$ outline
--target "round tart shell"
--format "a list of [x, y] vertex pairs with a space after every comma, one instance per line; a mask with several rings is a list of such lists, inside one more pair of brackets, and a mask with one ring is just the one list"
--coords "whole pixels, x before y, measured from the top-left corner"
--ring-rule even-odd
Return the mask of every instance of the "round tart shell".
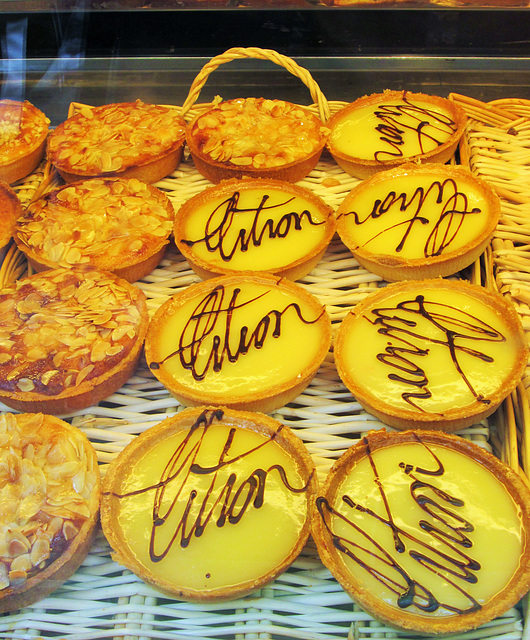
[[[89, 407], [108, 397], [128, 381], [135, 370], [141, 355], [149, 320], [145, 294], [141, 290], [125, 281], [114, 276], [117, 283], [128, 286], [131, 302], [136, 305], [140, 313], [140, 319], [134, 344], [127, 355], [115, 366], [102, 374], [92, 379], [86, 379], [76, 386], [70, 387], [55, 395], [46, 396], [32, 391], [24, 391], [13, 392], [0, 389], [0, 400], [13, 409], [23, 412], [42, 412], [47, 414], [64, 415]], [[51, 278], [63, 269], [57, 269], [48, 271]]]
[[[5, 613], [26, 607], [44, 598], [60, 587], [66, 580], [72, 576], [85, 559], [91, 547], [98, 529], [100, 500], [101, 499], [99, 471], [96, 475], [97, 483], [91, 494], [89, 504], [90, 516], [84, 521], [78, 533], [65, 551], [43, 570], [30, 577], [21, 585], [0, 590], [0, 613]], [[78, 442], [80, 438], [84, 441], [84, 449], [93, 469], [98, 466], [96, 453], [92, 445], [83, 433], [76, 428], [54, 416], [44, 415], [44, 427], [52, 440], [54, 432], [71, 431]]]
[[[318, 491], [318, 481], [313, 462], [302, 441], [287, 427], [270, 417], [259, 413], [236, 411], [224, 407], [214, 406], [200, 406], [185, 409], [139, 435], [117, 456], [109, 466], [102, 486], [101, 522], [104, 533], [114, 552], [115, 559], [145, 581], [161, 591], [177, 598], [197, 602], [207, 602], [228, 600], [242, 597], [255, 591], [273, 580], [287, 569], [301, 552], [309, 536], [315, 497]], [[190, 429], [200, 418], [204, 412], [222, 412], [222, 419], [216, 422], [224, 422], [239, 429], [249, 430], [271, 438], [294, 459], [301, 475], [309, 480], [307, 491], [307, 515], [295, 545], [281, 563], [263, 575], [236, 585], [206, 590], [199, 590], [180, 584], [164, 581], [150, 573], [139, 561], [130, 548], [126, 537], [116, 523], [115, 502], [112, 498], [112, 493], [118, 493], [124, 481], [134, 468], [137, 460], [141, 458], [155, 446], [173, 434]]]
[[[160, 237], [158, 243], [150, 243], [148, 250], [137, 256], [129, 254], [112, 257], [107, 254], [89, 253], [90, 262], [81, 264], [85, 266], [103, 271], [110, 271], [118, 277], [133, 283], [150, 273], [157, 267], [165, 255], [169, 244], [169, 233], [167, 237]], [[40, 272], [51, 269], [55, 269], [61, 266], [49, 259], [45, 252], [29, 246], [23, 241], [17, 228], [13, 237], [18, 247], [26, 256], [30, 265], [35, 271]], [[160, 200], [167, 211], [168, 219], [174, 219], [174, 211], [171, 201], [164, 194], [164, 199]], [[78, 184], [82, 185], [84, 181], [73, 182], [53, 191], [54, 193], [66, 188], [74, 187]], [[146, 184], [148, 190], [152, 193], [158, 191], [156, 187]], [[28, 211], [26, 211], [24, 219], [28, 217]]]
[[31, 173], [37, 168], [44, 156], [49, 127], [49, 123], [45, 115], [32, 104], [27, 101], [22, 102], [11, 100], [0, 100], [0, 111], [3, 104], [8, 108], [25, 108], [28, 113], [28, 118], [43, 122], [42, 132], [32, 140], [25, 152], [22, 156], [16, 157], [12, 160], [0, 165], [0, 179], [11, 184], [25, 177]]
[[[366, 269], [388, 281], [417, 280], [451, 275], [467, 267], [479, 258], [488, 245], [498, 223], [501, 208], [499, 197], [487, 183], [462, 167], [432, 163], [421, 165], [406, 163], [397, 168], [386, 171], [379, 172], [355, 186], [342, 202], [337, 211], [337, 230], [342, 241], [350, 250], [359, 263]], [[487, 224], [484, 230], [463, 247], [455, 251], [448, 251], [441, 254], [427, 257], [409, 258], [373, 252], [358, 244], [345, 217], [346, 213], [355, 209], [356, 198], [377, 185], [381, 185], [381, 195], [385, 195], [391, 187], [391, 180], [400, 176], [416, 174], [420, 176], [432, 176], [433, 180], [453, 179], [461, 184], [465, 182], [482, 193], [487, 209]]]
[[456, 129], [444, 143], [432, 150], [425, 153], [412, 156], [406, 156], [382, 162], [370, 159], [357, 158], [340, 151], [335, 147], [331, 135], [328, 139], [327, 147], [330, 153], [340, 167], [348, 174], [361, 179], [370, 177], [379, 171], [396, 167], [406, 162], [414, 161], [419, 163], [434, 162], [443, 164], [453, 156], [465, 129], [467, 117], [463, 109], [452, 101], [436, 96], [427, 95], [422, 93], [413, 93], [406, 91], [397, 91], [387, 90], [380, 94], [373, 94], [362, 97], [349, 104], [332, 116], [327, 124], [331, 132], [343, 118], [344, 120], [357, 109], [372, 105], [376, 106], [389, 100], [399, 100], [406, 96], [411, 99], [430, 103], [435, 107], [440, 107], [449, 115], [455, 123]]
[[[47, 148], [47, 159], [55, 168], [64, 181], [68, 183], [75, 182], [86, 178], [105, 177], [136, 178], [144, 182], [151, 184], [174, 172], [182, 158], [185, 139], [186, 123], [181, 117], [182, 133], [165, 152], [157, 154], [151, 154], [144, 148], [138, 148], [138, 162], [131, 159], [118, 171], [103, 171], [95, 172], [91, 170], [76, 170], [67, 159], [63, 160], [59, 159], [60, 151], [51, 151], [50, 142], [57, 137], [65, 137], [71, 123], [84, 117], [78, 112], [56, 127], [50, 136]], [[136, 102], [105, 105], [93, 108], [93, 112], [96, 118], [108, 108], [119, 106], [123, 109], [135, 110]]]
[[187, 406], [194, 406], [215, 403], [237, 410], [268, 413], [286, 404], [298, 396], [310, 383], [329, 350], [331, 342], [331, 321], [324, 308], [318, 300], [299, 286], [289, 280], [268, 275], [240, 274], [232, 276], [224, 276], [210, 279], [188, 287], [183, 291], [171, 297], [155, 312], [151, 319], [145, 341], [145, 355], [148, 366], [158, 358], [158, 346], [159, 336], [168, 316], [172, 316], [173, 310], [190, 300], [207, 294], [220, 284], [227, 286], [244, 282], [278, 286], [290, 291], [295, 299], [302, 300], [315, 312], [315, 316], [321, 315], [319, 322], [322, 332], [318, 353], [311, 365], [300, 372], [292, 384], [272, 384], [268, 387], [238, 395], [232, 393], [222, 398], [210, 396], [207, 389], [194, 390], [180, 382], [162, 368], [151, 371], [180, 403]]
[[[524, 331], [516, 310], [501, 295], [479, 286], [462, 281], [433, 279], [416, 282], [405, 281], [391, 284], [366, 297], [343, 320], [336, 337], [334, 353], [338, 373], [345, 385], [366, 411], [388, 425], [400, 429], [418, 428], [453, 432], [478, 423], [493, 413], [507, 396], [516, 388], [526, 368], [529, 354]], [[468, 292], [471, 297], [475, 297], [504, 317], [519, 344], [517, 358], [514, 364], [511, 377], [489, 396], [489, 405], [476, 401], [466, 406], [447, 410], [442, 414], [414, 411], [399, 407], [394, 407], [376, 397], [358, 383], [357, 378], [344, 363], [341, 355], [350, 325], [371, 308], [383, 304], [387, 297], [394, 293], [410, 289], [416, 293], [434, 288], [438, 289], [442, 286], [447, 287], [449, 295], [452, 289], [462, 292]]]
[[[472, 442], [458, 436], [434, 431], [414, 431], [388, 432], [381, 430], [368, 433], [365, 439], [372, 452], [382, 448], [421, 440], [427, 444], [444, 446], [468, 456], [489, 470], [505, 487], [519, 507], [523, 526], [523, 547], [519, 567], [507, 586], [478, 611], [444, 618], [430, 617], [426, 615], [415, 615], [387, 604], [359, 585], [350, 572], [345, 569], [319, 512], [313, 519], [312, 533], [322, 562], [328, 568], [350, 597], [374, 618], [392, 627], [418, 634], [446, 635], [471, 630], [503, 614], [520, 600], [530, 588], [530, 493], [528, 487], [521, 479], [517, 473], [494, 456]], [[320, 495], [327, 499], [332, 506], [335, 502], [341, 483], [359, 461], [366, 456], [366, 445], [363, 440], [348, 449], [334, 464], [324, 484]]]
[[[240, 178], [244, 177], [274, 179], [289, 182], [296, 182], [304, 178], [311, 172], [318, 162], [326, 143], [326, 137], [322, 135], [320, 144], [311, 153], [292, 162], [275, 167], [259, 168], [238, 166], [229, 162], [220, 162], [215, 160], [201, 150], [198, 137], [194, 133], [194, 128], [197, 121], [209, 112], [203, 111], [192, 119], [187, 128], [186, 137], [186, 142], [197, 171], [209, 181], [215, 183], [232, 178]], [[297, 109], [305, 112], [307, 119], [318, 122], [322, 126], [321, 121], [312, 112], [297, 105]]]
[[[185, 202], [180, 208], [175, 218], [174, 229], [174, 236], [177, 247], [184, 256], [195, 273], [204, 279], [224, 275], [229, 275], [239, 272], [231, 267], [228, 261], [226, 267], [217, 264], [213, 264], [196, 255], [193, 249], [183, 241], [187, 221], [194, 215], [194, 211], [206, 204], [212, 199], [216, 199], [223, 196], [230, 197], [234, 192], [239, 191], [257, 189], [262, 190], [273, 189], [294, 197], [299, 196], [310, 202], [326, 219], [325, 225], [326, 230], [321, 242], [302, 258], [289, 262], [286, 258], [286, 264], [276, 269], [267, 269], [269, 273], [292, 280], [297, 280], [308, 274], [318, 263], [325, 252], [335, 232], [335, 218], [332, 208], [310, 190], [284, 181], [265, 179], [238, 178], [224, 181], [215, 186], [210, 187]], [[263, 271], [255, 270], [257, 274]]]
[[1, 213], [0, 220], [0, 250], [7, 246], [14, 234], [16, 222], [23, 211], [22, 205], [14, 191], [7, 182], [0, 180], [0, 209]]

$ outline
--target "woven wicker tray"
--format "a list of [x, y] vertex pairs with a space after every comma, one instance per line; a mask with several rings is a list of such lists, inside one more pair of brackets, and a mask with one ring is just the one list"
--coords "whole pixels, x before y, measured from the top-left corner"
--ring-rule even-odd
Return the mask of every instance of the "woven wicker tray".
[[[311, 541], [289, 570], [269, 586], [241, 600], [205, 605], [185, 603], [164, 597], [112, 560], [109, 547], [101, 533], [87, 558], [76, 574], [51, 596], [27, 609], [0, 617], [0, 638], [61, 638], [75, 640], [119, 638], [179, 640], [189, 638], [244, 640], [258, 639], [403, 638], [408, 636], [376, 623], [351, 600], [321, 564]], [[503, 219], [490, 249], [460, 277], [498, 289], [513, 299], [523, 318], [526, 330], [530, 331], [530, 260], [528, 256], [530, 226], [524, 227], [523, 216], [530, 214], [528, 147], [530, 132], [530, 104], [513, 100], [501, 105], [484, 105], [456, 95], [451, 97], [462, 104], [472, 118], [460, 152], [461, 160], [493, 183], [503, 201]], [[365, 412], [341, 383], [330, 354], [305, 392], [273, 415], [291, 427], [307, 445], [322, 480], [336, 458], [368, 430], [384, 426]], [[132, 438], [181, 408], [142, 362], [133, 377], [117, 392], [98, 405], [65, 417], [87, 434], [97, 450], [101, 471]], [[380, 278], [361, 268], [338, 239], [334, 239], [320, 264], [299, 283], [324, 302], [335, 327], [357, 302], [383, 283]], [[518, 389], [489, 420], [458, 433], [492, 451], [526, 478], [530, 462], [524, 426], [530, 418], [527, 393], [530, 380], [528, 374]], [[309, 107], [325, 117], [344, 104], [327, 102], [309, 76], [273, 52], [237, 49], [213, 60], [195, 82], [182, 111], [187, 119], [204, 106], [194, 104], [209, 74], [219, 65], [237, 57], [262, 57], [283, 65], [307, 84], [315, 103]], [[175, 292], [199, 280], [173, 246], [159, 267], [137, 284], [146, 293], [151, 313]], [[335, 208], [357, 182], [325, 156], [307, 178], [300, 182]], [[529, 632], [525, 624], [526, 608], [524, 603], [476, 631], [457, 636], [469, 640], [481, 638], [524, 640]], [[176, 207], [211, 184], [199, 175], [187, 157], [175, 173], [155, 185], [167, 192]], [[14, 187], [25, 204], [58, 179], [43, 165], [35, 174]], [[11, 246], [0, 269], [0, 286], [27, 273], [25, 258]], [[499, 133], [527, 146], [526, 154], [501, 146], [494, 152]], [[500, 155], [501, 166], [490, 173], [490, 153]], [[510, 177], [513, 172], [523, 175], [522, 187]], [[511, 157], [522, 158], [516, 169]], [[509, 132], [514, 128], [521, 136]]]

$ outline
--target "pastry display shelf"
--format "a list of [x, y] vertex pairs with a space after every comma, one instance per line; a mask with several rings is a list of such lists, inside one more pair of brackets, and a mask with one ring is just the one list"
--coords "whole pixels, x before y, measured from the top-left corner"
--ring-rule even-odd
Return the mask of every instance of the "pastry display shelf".
[[[27, 609], [0, 616], [0, 638], [19, 640], [32, 637], [84, 640], [116, 638], [180, 640], [186, 638], [219, 638], [235, 640], [300, 638], [305, 640], [381, 638], [407, 638], [407, 634], [389, 629], [374, 621], [351, 600], [321, 564], [311, 541], [289, 570], [269, 586], [241, 600], [204, 605], [181, 602], [163, 596], [113, 561], [106, 539], [100, 534], [82, 567], [53, 595]], [[364, 411], [339, 380], [331, 353], [306, 391], [293, 402], [274, 412], [274, 416], [292, 428], [304, 441], [314, 459], [322, 480], [335, 459], [349, 446], [369, 430], [384, 426]], [[95, 445], [102, 470], [131, 439], [181, 408], [149, 371], [144, 361], [130, 380], [119, 391], [97, 405], [64, 417], [85, 432]], [[319, 265], [299, 283], [324, 302], [335, 327], [354, 304], [385, 282], [360, 267], [338, 239], [334, 240]], [[516, 249], [519, 239], [505, 220], [491, 248], [467, 271], [458, 275], [490, 287], [498, 287], [519, 306], [526, 328], [530, 329], [528, 306], [530, 295], [524, 272], [525, 257]], [[524, 380], [516, 392], [490, 420], [458, 433], [491, 450], [525, 477], [528, 461], [525, 426], [530, 414]], [[199, 280], [173, 247], [159, 267], [137, 284], [146, 293], [151, 313], [173, 293]], [[326, 156], [302, 183], [335, 207], [357, 181], [345, 174]], [[463, 640], [480, 638], [524, 640], [528, 634], [525, 602], [478, 630], [457, 636]], [[175, 173], [156, 184], [167, 192], [176, 207], [208, 185], [187, 157]], [[485, 163], [498, 190], [503, 193], [507, 209], [527, 208], [526, 188], [513, 181], [507, 184], [502, 170]], [[505, 132], [519, 126], [522, 142], [530, 120], [501, 108], [491, 110], [491, 122], [477, 124], [483, 141], [484, 127], [497, 138], [496, 126]], [[24, 258], [11, 247], [5, 259], [1, 274], [4, 282], [23, 275], [28, 270]], [[472, 125], [461, 149], [461, 157], [481, 172], [481, 145], [475, 146]], [[15, 187], [24, 203], [33, 197], [45, 178], [41, 170]], [[471, 113], [482, 113], [488, 122], [490, 109], [467, 99], [463, 101]], [[527, 110], [529, 102], [521, 105], [508, 101], [508, 108]], [[519, 278], [514, 271], [512, 253], [523, 270]], [[512, 186], [519, 195], [512, 197], [508, 191]], [[340, 103], [330, 103], [336, 109]]]
[[[324, 568], [311, 541], [291, 567], [270, 585], [240, 600], [210, 604], [193, 604], [167, 598], [113, 561], [109, 546], [101, 532], [81, 568], [51, 596], [25, 609], [0, 616], [0, 639], [21, 640], [34, 637], [86, 640], [111, 638], [177, 640], [190, 638], [236, 640], [284, 640], [289, 638], [306, 640], [404, 638], [409, 640], [411, 635], [385, 627], [363, 612]], [[503, 201], [503, 217], [491, 246], [475, 264], [457, 276], [499, 290], [516, 304], [526, 330], [530, 332], [530, 287], [526, 214], [530, 205], [528, 143], [530, 132], [529, 71], [524, 60], [496, 61], [416, 59], [322, 60], [314, 58], [302, 61], [333, 101], [328, 104], [332, 111], [358, 95], [406, 83], [409, 90], [423, 89], [461, 102], [472, 118], [455, 162], [466, 164], [493, 184]], [[28, 94], [56, 124], [67, 116], [67, 94], [75, 101], [97, 104], [134, 98], [181, 105], [202, 61], [192, 58], [178, 62], [167, 60], [81, 60], [79, 69], [56, 69], [62, 81], [52, 98], [55, 74], [31, 77], [32, 63], [28, 62]], [[314, 460], [321, 481], [340, 454], [369, 430], [384, 428], [384, 424], [365, 412], [339, 379], [331, 352], [306, 390], [296, 400], [272, 413], [302, 438]], [[122, 388], [97, 405], [63, 417], [83, 431], [95, 446], [102, 473], [122, 448], [136, 436], [182, 408], [142, 362], [135, 373]], [[361, 267], [336, 237], [317, 267], [299, 282], [324, 303], [335, 328], [355, 304], [386, 282]], [[530, 378], [527, 374], [516, 391], [490, 419], [458, 433], [494, 453], [526, 479], [530, 468], [526, 426], [530, 418], [527, 390]], [[245, 61], [216, 72], [201, 97], [260, 94], [267, 87], [284, 99], [307, 104], [307, 89], [300, 98], [299, 82], [290, 83], [284, 72], [266, 71], [255, 73], [260, 61]], [[167, 297], [199, 280], [173, 245], [159, 267], [136, 284], [145, 292], [151, 314]], [[326, 155], [302, 182], [335, 208], [358, 181], [347, 175]], [[526, 640], [530, 635], [526, 599], [501, 617], [474, 631], [456, 637], [460, 640]], [[156, 184], [170, 196], [175, 208], [209, 185], [187, 156], [174, 173]], [[12, 245], [5, 256], [0, 274], [2, 285], [29, 272], [25, 259]], [[53, 175], [43, 165], [34, 175], [14, 186], [22, 202], [26, 205]], [[491, 105], [481, 101], [485, 93], [488, 100], [517, 96]], [[48, 96], [46, 106], [37, 97]]]

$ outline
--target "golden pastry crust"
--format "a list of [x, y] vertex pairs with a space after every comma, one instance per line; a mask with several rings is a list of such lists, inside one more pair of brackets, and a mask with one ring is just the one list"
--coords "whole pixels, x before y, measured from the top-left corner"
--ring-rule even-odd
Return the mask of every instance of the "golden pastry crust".
[[18, 281], [0, 293], [0, 399], [8, 406], [21, 411], [41, 411], [54, 414], [64, 414], [90, 406], [107, 397], [125, 383], [132, 373], [140, 356], [148, 321], [145, 296], [141, 290], [110, 273], [80, 267], [68, 269], [59, 268], [30, 276]]
[[175, 243], [195, 272], [203, 278], [236, 273], [241, 271], [269, 273], [294, 280], [301, 278], [314, 268], [324, 253], [335, 231], [335, 218], [332, 208], [310, 190], [287, 182], [268, 179], [243, 178], [224, 181], [201, 192], [183, 204], [175, 217], [174, 231]]
[[2, 487], [2, 510], [0, 517], [3, 534], [0, 543], [0, 612], [4, 613], [25, 607], [43, 598], [55, 590], [72, 575], [87, 555], [97, 529], [100, 500], [100, 477], [95, 450], [84, 434], [76, 428], [53, 416], [41, 414], [15, 414], [5, 413], [0, 416], [0, 471]]
[[[408, 161], [421, 163], [430, 162], [445, 163], [452, 157], [463, 134], [467, 120], [464, 110], [453, 102], [440, 97], [406, 91], [395, 91], [387, 90], [380, 94], [373, 94], [362, 97], [349, 104], [333, 115], [327, 123], [330, 130], [327, 148], [339, 166], [350, 175], [363, 179], [371, 176], [376, 172], [398, 166]], [[379, 144], [369, 157], [359, 156], [359, 150], [348, 152], [337, 147], [336, 136], [343, 123], [356, 118], [358, 111], [365, 108], [377, 113], [374, 123], [369, 125], [377, 134]], [[405, 137], [411, 130], [416, 142], [417, 149], [411, 156], [402, 151]]]
[[388, 281], [431, 278], [450, 275], [467, 267], [479, 257], [488, 245], [500, 217], [500, 199], [488, 184], [462, 167], [431, 163], [424, 165], [407, 163], [397, 168], [380, 172], [356, 186], [345, 198], [337, 210], [337, 230], [343, 242], [351, 251], [360, 264], [373, 273]]
[[134, 177], [149, 183], [155, 182], [175, 170], [181, 160], [185, 136], [186, 125], [177, 108], [137, 102], [111, 104], [93, 108], [85, 107], [57, 127], [48, 138], [47, 158], [67, 183], [89, 177]]
[[[236, 411], [221, 406], [188, 408], [172, 416], [135, 438], [111, 463], [104, 479], [101, 518], [103, 530], [114, 552], [115, 559], [146, 582], [176, 598], [199, 602], [209, 602], [242, 597], [262, 587], [286, 570], [299, 554], [308, 538], [318, 484], [314, 465], [302, 441], [286, 426], [264, 414]], [[165, 524], [175, 530], [175, 538], [167, 551], [171, 566], [175, 557], [187, 563], [186, 556], [198, 549], [200, 560], [197, 565], [205, 564], [209, 573], [203, 578], [200, 567], [194, 564], [182, 577], [172, 568], [164, 572], [164, 558], [154, 563], [138, 541], [131, 538], [139, 524], [130, 533], [120, 518], [121, 503], [134, 496], [137, 487], [142, 493], [141, 509], [146, 514], [139, 519], [147, 522], [147, 531], [140, 534], [145, 545], [150, 538], [153, 552], [161, 546], [158, 538], [164, 536], [164, 523], [153, 521], [157, 499], [168, 501], [175, 483], [181, 488]], [[258, 564], [256, 556], [267, 555], [269, 550], [249, 544], [245, 549], [245, 540], [230, 541], [229, 535], [241, 536], [237, 528], [248, 526], [247, 517], [253, 520], [252, 528], [269, 529], [272, 517], [266, 515], [271, 490], [274, 502], [278, 488], [270, 489], [277, 477], [283, 477], [282, 492], [296, 497], [294, 504], [299, 515], [294, 521], [284, 512], [281, 523], [274, 518], [274, 535], [278, 534], [279, 527], [288, 527], [291, 542], [277, 562], [270, 559]], [[204, 465], [204, 459], [224, 459], [219, 468], [206, 473], [209, 494], [190, 468], [190, 460], [183, 457], [192, 445], [194, 466]], [[253, 494], [252, 481], [259, 476], [264, 500], [238, 499], [239, 489], [246, 486], [243, 492]], [[174, 472], [165, 487], [165, 495], [155, 494], [154, 489], [169, 470], [163, 467], [169, 454]], [[201, 517], [201, 529], [186, 542], [185, 538], [195, 522], [197, 504], [210, 504]], [[215, 555], [224, 554], [228, 557], [228, 576], [222, 566], [210, 570], [209, 562], [212, 551]], [[269, 449], [282, 451], [282, 455], [291, 461], [298, 478], [289, 467], [278, 470], [278, 458], [270, 458]], [[252, 445], [259, 448], [248, 450], [248, 444], [241, 448], [245, 432], [252, 434]], [[222, 445], [227, 434], [230, 441], [225, 452], [215, 449]], [[235, 565], [249, 567], [235, 579]], [[247, 458], [251, 476], [246, 466], [237, 463], [238, 458]], [[141, 468], [136, 480], [131, 479], [131, 471]], [[152, 478], [143, 469], [153, 469]], [[222, 489], [228, 485], [233, 489], [227, 493]], [[186, 502], [191, 509], [183, 512]], [[233, 451], [240, 454], [233, 460]], [[216, 439], [216, 431], [223, 434]], [[154, 455], [156, 462], [148, 462]], [[222, 514], [228, 509], [228, 518]]]
[[[387, 432], [382, 430], [369, 433], [346, 451], [331, 469], [317, 501], [318, 514], [313, 520], [312, 532], [321, 559], [349, 595], [374, 618], [392, 627], [426, 635], [458, 634], [474, 629], [503, 614], [523, 597], [530, 587], [530, 495], [528, 487], [514, 471], [479, 445], [460, 437], [435, 431], [415, 431]], [[467, 607], [438, 616], [442, 602], [435, 599], [448, 593], [432, 586], [432, 615], [415, 607], [413, 603], [421, 603], [425, 593], [421, 583], [413, 582], [408, 606], [398, 606], [395, 598], [408, 591], [403, 579], [409, 577], [405, 569], [398, 575], [391, 572], [402, 563], [401, 559], [419, 549], [425, 552], [427, 558], [423, 572], [418, 573], [420, 581], [428, 579], [429, 572], [425, 570], [433, 554], [440, 563], [440, 582], [457, 580], [463, 575], [460, 569], [469, 567], [470, 581], [461, 580], [462, 592], [472, 591], [473, 578], [488, 583], [488, 570], [492, 571], [491, 579], [495, 581], [495, 568], [465, 562], [477, 552], [478, 544], [484, 549], [482, 541], [472, 536], [484, 526], [479, 510], [466, 512], [467, 500], [484, 492], [485, 487], [477, 486], [476, 475], [466, 476], [457, 463], [456, 472], [463, 477], [443, 483], [444, 477], [455, 472], [454, 462], [444, 454], [445, 449], [457, 462], [459, 453], [473, 466], [481, 467], [481, 473], [499, 487], [499, 495], [513, 499], [514, 519], [519, 520], [521, 546], [520, 558], [512, 575], [497, 593], [476, 606], [469, 606], [474, 597], [465, 600]], [[341, 536], [331, 537], [339, 524], [332, 517], [338, 511], [355, 526], [361, 513], [378, 514], [392, 523], [395, 544], [403, 543], [404, 553], [395, 555], [390, 534], [384, 541], [373, 527], [363, 539], [368, 549], [374, 539], [373, 555], [365, 567], [368, 572], [378, 556], [387, 558], [386, 567], [380, 575], [382, 582], [387, 571], [396, 576], [394, 599], [382, 599], [348, 569], [341, 548], [349, 548], [347, 529], [342, 529]], [[355, 481], [357, 466], [371, 460], [374, 489], [369, 495], [363, 483], [363, 495], [345, 493], [343, 482], [350, 478], [348, 486]], [[437, 458], [427, 458], [428, 469], [438, 467], [438, 473], [427, 475], [421, 467], [414, 465], [403, 447], [415, 446], [419, 443], [426, 453], [435, 447]], [[400, 503], [393, 499], [402, 485], [407, 495], [417, 502], [425, 497], [425, 507], [420, 512], [419, 521], [412, 525], [414, 509], [409, 506], [405, 514], [397, 511]], [[392, 460], [396, 466], [392, 481], [375, 456], [389, 447], [404, 452]], [[442, 556], [434, 538], [438, 529], [442, 529], [446, 554]], [[414, 545], [415, 537], [430, 536], [432, 544]], [[467, 536], [471, 537], [470, 545], [463, 546], [455, 561], [455, 555]], [[359, 548], [350, 558], [364, 557]], [[450, 512], [456, 512], [458, 520], [449, 520]], [[452, 493], [435, 492], [439, 486]], [[485, 496], [486, 509], [494, 508]], [[348, 495], [353, 502], [347, 514]], [[487, 545], [487, 551], [494, 554], [494, 547]], [[364, 523], [361, 530], [368, 531], [369, 524]], [[464, 528], [468, 518], [472, 527]], [[432, 581], [438, 577], [433, 568]], [[455, 536], [447, 537], [447, 529]], [[438, 510], [440, 503], [446, 511]], [[388, 500], [383, 507], [385, 493]], [[417, 486], [411, 486], [417, 477]]]
[[306, 108], [284, 101], [259, 98], [225, 100], [198, 115], [188, 125], [186, 140], [196, 168], [205, 177], [212, 182], [217, 183], [224, 179], [239, 178], [243, 176], [272, 178], [294, 183], [306, 176], [318, 162], [326, 141], [328, 130], [319, 118]]
[[7, 182], [0, 180], [0, 209], [1, 213], [0, 220], [0, 249], [3, 249], [9, 243], [13, 236], [17, 219], [19, 218], [23, 211], [21, 203], [17, 195]]
[[135, 178], [128, 179], [94, 178], [69, 184], [49, 192], [29, 205], [18, 220], [15, 237], [18, 246], [27, 256], [32, 267], [38, 271], [60, 267], [79, 265], [110, 271], [130, 282], [138, 280], [153, 270], [159, 263], [166, 251], [173, 225], [174, 211], [170, 200], [162, 191]]
[[331, 321], [322, 304], [302, 287], [288, 280], [265, 274], [241, 274], [214, 278], [192, 285], [168, 299], [152, 316], [145, 341], [145, 352], [147, 363], [153, 373], [184, 406], [216, 403], [236, 409], [268, 412], [286, 404], [300, 394], [309, 384], [328, 352], [331, 339]]
[[31, 173], [39, 164], [43, 158], [50, 121], [43, 113], [28, 101], [7, 100], [0, 100], [0, 179], [11, 184]]
[[528, 349], [522, 324], [514, 307], [499, 294], [463, 281], [440, 279], [393, 283], [368, 296], [351, 311], [341, 323], [334, 346], [335, 363], [342, 381], [364, 408], [383, 422], [399, 429], [417, 428], [455, 431], [479, 422], [494, 412], [520, 381], [528, 362]]

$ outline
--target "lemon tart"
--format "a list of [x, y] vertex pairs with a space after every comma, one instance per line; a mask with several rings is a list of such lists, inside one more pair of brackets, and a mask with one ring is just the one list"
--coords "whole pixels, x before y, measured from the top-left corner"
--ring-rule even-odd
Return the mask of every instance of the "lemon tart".
[[15, 237], [18, 246], [26, 255], [32, 267], [38, 271], [51, 268], [84, 265], [98, 269], [111, 271], [120, 277], [132, 282], [138, 280], [153, 270], [159, 263], [166, 251], [173, 225], [174, 211], [170, 199], [160, 190], [135, 178], [95, 178], [68, 184], [53, 190], [29, 204], [18, 220]]
[[308, 109], [285, 101], [260, 98], [239, 98], [220, 102], [201, 112], [188, 125], [186, 137], [187, 144], [197, 170], [210, 181], [216, 183], [223, 179], [246, 176], [272, 178], [295, 182], [306, 176], [318, 162], [326, 141], [328, 130], [322, 121]]
[[492, 413], [519, 382], [528, 360], [528, 350], [522, 325], [515, 308], [499, 294], [466, 282], [432, 279], [420, 281], [407, 281], [391, 284], [368, 296], [349, 313], [339, 327], [334, 353], [338, 372], [344, 383], [364, 408], [387, 424], [399, 428], [419, 427], [451, 431], [477, 423]]
[[317, 484], [315, 469], [304, 444], [284, 425], [265, 415], [213, 407], [196, 407], [183, 410], [143, 433], [130, 443], [111, 464], [104, 479], [101, 515], [103, 530], [115, 552], [115, 559], [148, 583], [176, 598], [194, 601], [210, 601], [242, 597], [265, 585], [286, 569], [300, 553], [308, 537]]
[[426, 278], [450, 275], [468, 266], [479, 257], [489, 243], [500, 216], [500, 199], [488, 184], [464, 168], [433, 163], [424, 165], [406, 164], [399, 167], [378, 173], [360, 183], [346, 196], [337, 211], [337, 229], [341, 239], [361, 265], [388, 281]]
[[51, 593], [72, 575], [85, 558], [91, 546], [99, 518], [100, 494], [100, 478], [95, 450], [84, 434], [78, 429], [55, 417], [42, 414], [19, 414], [1, 413], [0, 418], [0, 476], [2, 508], [0, 512], [1, 531], [0, 542], [0, 613], [26, 607]]
[[145, 356], [151, 371], [180, 402], [186, 405], [217, 403], [237, 409], [268, 412], [286, 404], [306, 388], [329, 350], [331, 334], [331, 321], [322, 304], [302, 287], [288, 280], [268, 275], [244, 274], [214, 278], [192, 285], [168, 299], [155, 313], [150, 322], [145, 343]]
[[110, 273], [80, 267], [71, 269], [61, 268], [31, 275], [18, 281], [0, 291], [0, 400], [10, 407], [22, 411], [40, 411], [52, 414], [66, 414], [92, 405], [107, 397], [121, 386], [131, 376], [140, 356], [148, 321], [145, 294], [136, 287]]
[[445, 163], [451, 158], [463, 134], [467, 118], [463, 109], [451, 101], [440, 97], [406, 91], [387, 91], [380, 94], [372, 94], [358, 99], [344, 107], [332, 116], [328, 123], [329, 130], [328, 149], [340, 167], [349, 174], [359, 178], [366, 178], [381, 170], [392, 168], [407, 161]]
[[138, 100], [133, 102], [110, 104], [92, 108], [85, 105], [75, 114], [59, 125], [50, 135], [47, 147], [47, 158], [66, 182], [95, 177], [134, 177], [151, 184], [173, 172], [182, 159], [186, 125], [176, 107], [151, 104]]
[[29, 175], [40, 163], [43, 159], [50, 122], [45, 114], [28, 101], [20, 101], [5, 99], [0, 101], [0, 179], [11, 184]]
[[321, 559], [350, 596], [375, 618], [393, 627], [428, 635], [459, 633], [471, 630], [501, 615], [518, 602], [530, 588], [530, 493], [528, 487], [513, 470], [478, 445], [457, 436], [434, 431], [406, 431], [389, 433], [379, 431], [370, 433], [349, 449], [334, 465], [317, 500], [318, 515], [314, 518], [313, 533]]
[[193, 197], [182, 205], [175, 218], [174, 235], [177, 246], [195, 272], [203, 278], [244, 271], [259, 272], [268, 272], [295, 280], [305, 276], [318, 263], [335, 232], [335, 218], [332, 208], [308, 189], [282, 181], [267, 179], [231, 179], [209, 188]]

